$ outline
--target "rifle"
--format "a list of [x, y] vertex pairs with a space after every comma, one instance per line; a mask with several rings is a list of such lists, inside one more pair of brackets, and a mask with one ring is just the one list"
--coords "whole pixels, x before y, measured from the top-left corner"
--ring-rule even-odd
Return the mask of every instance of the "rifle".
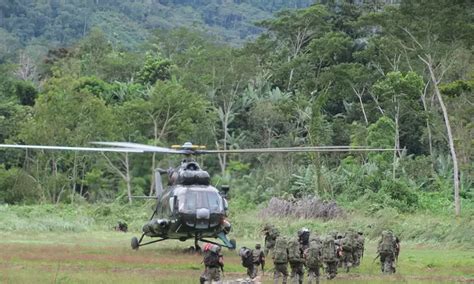
[[225, 277], [224, 270], [224, 264], [221, 264], [220, 267], [221, 273], [222, 271], [222, 276]]
[[262, 261], [261, 264], [262, 271], [262, 275], [264, 275], [265, 270], [264, 269], [265, 265], [265, 261]]
[[380, 257], [380, 253], [377, 254], [377, 255], [373, 260], [372, 264], [375, 263], [376, 260]]

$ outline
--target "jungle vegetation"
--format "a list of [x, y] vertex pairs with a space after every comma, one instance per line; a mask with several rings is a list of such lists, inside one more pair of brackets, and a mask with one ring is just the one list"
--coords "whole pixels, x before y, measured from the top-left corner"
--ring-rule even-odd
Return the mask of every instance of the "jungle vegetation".
[[[309, 196], [336, 201], [344, 207], [372, 214], [388, 209], [396, 213], [424, 212], [440, 214], [472, 216], [474, 210], [473, 119], [474, 115], [473, 98], [474, 78], [473, 61], [474, 7], [466, 0], [342, 1], [281, 1], [206, 1], [192, 0], [106, 1], [1, 1], [0, 9], [0, 143], [85, 146], [91, 141], [127, 141], [164, 146], [190, 141], [213, 148], [228, 148], [328, 145], [346, 145], [397, 148], [394, 152], [362, 154], [354, 153], [205, 156], [198, 159], [212, 175], [215, 185], [230, 184], [234, 206], [250, 210], [276, 196], [290, 201]], [[180, 157], [145, 154], [100, 154], [96, 153], [0, 149], [0, 203], [10, 204], [128, 202], [127, 195], [153, 194], [152, 169], [158, 166], [165, 168], [178, 164]]]

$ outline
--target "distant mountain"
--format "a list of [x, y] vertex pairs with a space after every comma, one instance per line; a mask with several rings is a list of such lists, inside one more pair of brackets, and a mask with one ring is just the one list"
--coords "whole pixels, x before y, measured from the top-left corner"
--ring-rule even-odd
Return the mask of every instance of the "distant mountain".
[[303, 8], [312, 4], [313, 0], [67, 0], [0, 0], [0, 38], [4, 39], [0, 46], [0, 57], [21, 47], [32, 46], [40, 49], [46, 46], [61, 46], [68, 45], [87, 34], [92, 27], [98, 27], [102, 29], [111, 41], [130, 49], [142, 43], [152, 29], [169, 29], [177, 27], [189, 27], [205, 32], [219, 41], [237, 45], [256, 36], [261, 30], [253, 24], [257, 21], [271, 17], [276, 12], [283, 9]]

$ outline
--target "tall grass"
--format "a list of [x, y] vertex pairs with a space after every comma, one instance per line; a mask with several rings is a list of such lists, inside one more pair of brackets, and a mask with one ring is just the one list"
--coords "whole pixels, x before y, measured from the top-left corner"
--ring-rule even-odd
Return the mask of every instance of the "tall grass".
[[[363, 231], [368, 239], [377, 239], [383, 229], [392, 229], [404, 241], [420, 243], [440, 243], [466, 247], [474, 247], [474, 216], [469, 215], [456, 219], [449, 216], [436, 216], [429, 214], [401, 214], [393, 209], [383, 209], [371, 214], [353, 211], [331, 220], [294, 218], [296, 217], [262, 218], [260, 212], [263, 208], [258, 208], [250, 210], [241, 210], [237, 207], [234, 208], [231, 200], [229, 218], [233, 226], [232, 237], [257, 240], [262, 238], [261, 231], [264, 224], [272, 223], [285, 235], [294, 235], [300, 228], [305, 227], [318, 234], [326, 234], [333, 230], [342, 231], [352, 228]], [[151, 215], [153, 202], [134, 205], [110, 204], [58, 205], [0, 206], [0, 230], [6, 232], [75, 232], [110, 231], [119, 221], [126, 222], [130, 231], [138, 232]]]

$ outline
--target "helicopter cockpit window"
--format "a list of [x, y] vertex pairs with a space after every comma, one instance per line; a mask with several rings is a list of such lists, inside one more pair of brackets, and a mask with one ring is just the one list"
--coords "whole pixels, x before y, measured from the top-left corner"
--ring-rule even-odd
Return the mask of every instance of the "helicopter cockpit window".
[[173, 212], [174, 204], [174, 199], [178, 197], [174, 196], [172, 196], [169, 200], [169, 209], [171, 212], [171, 213]]
[[204, 191], [195, 191], [189, 190], [179, 198], [179, 212], [193, 212], [197, 209], [202, 208], [209, 208], [211, 213], [219, 213], [223, 211], [222, 201], [218, 193], [214, 192]]
[[219, 194], [214, 192], [207, 192], [207, 196], [210, 210], [212, 212], [221, 212], [222, 210], [222, 202], [221, 198]]

